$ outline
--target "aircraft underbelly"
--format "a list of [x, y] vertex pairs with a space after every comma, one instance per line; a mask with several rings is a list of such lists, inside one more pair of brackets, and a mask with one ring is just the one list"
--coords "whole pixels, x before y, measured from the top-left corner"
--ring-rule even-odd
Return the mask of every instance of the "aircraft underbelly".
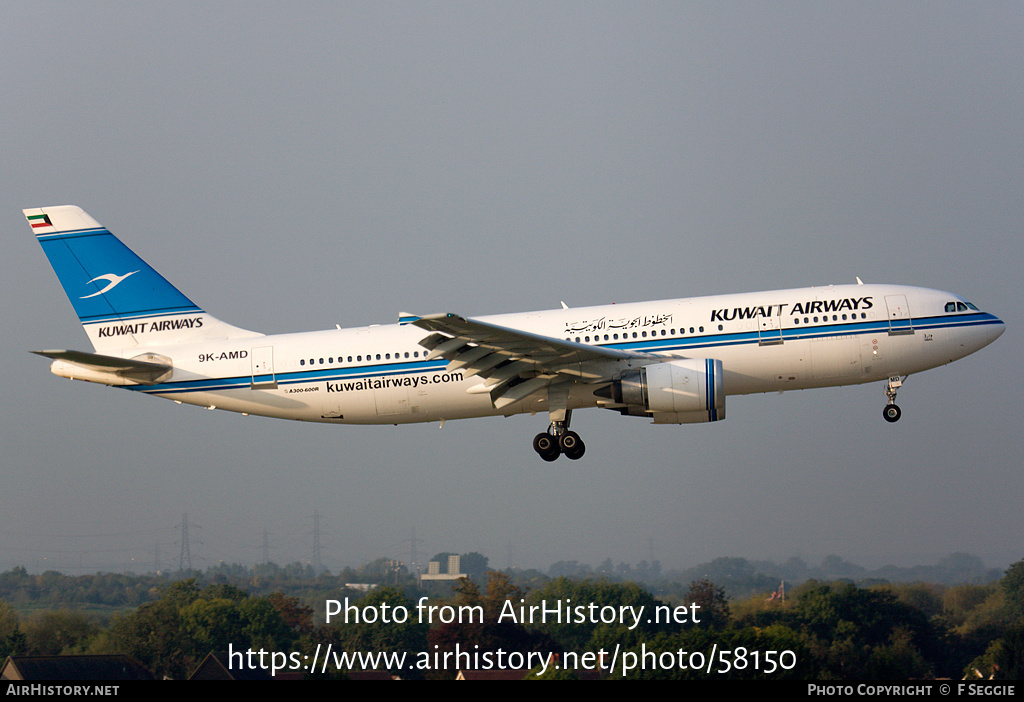
[[864, 375], [861, 354], [861, 341], [857, 336], [847, 335], [845, 336], [831, 336], [811, 340], [808, 345], [810, 359], [811, 373], [816, 380], [846, 379], [854, 379]]
[[719, 353], [711, 355], [722, 361], [725, 374], [723, 382], [726, 395], [738, 395], [782, 391], [804, 387], [809, 378], [807, 340], [796, 340], [782, 344], [740, 348], [722, 348]]
[[502, 413], [494, 408], [488, 394], [476, 395], [466, 393], [464, 387], [448, 386], [442, 389], [422, 387], [395, 387], [363, 389], [350, 392], [325, 394], [323, 398], [322, 420], [349, 424], [416, 423], [451, 419], [489, 416]]

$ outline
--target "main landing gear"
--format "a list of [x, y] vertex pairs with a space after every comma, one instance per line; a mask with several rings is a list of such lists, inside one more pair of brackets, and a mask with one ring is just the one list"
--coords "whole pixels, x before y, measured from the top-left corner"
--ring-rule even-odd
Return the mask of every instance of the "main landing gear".
[[585, 454], [585, 445], [577, 433], [569, 430], [572, 411], [567, 406], [572, 382], [558, 382], [548, 387], [549, 425], [547, 432], [539, 434], [534, 438], [533, 447], [543, 460], [550, 462], [557, 460], [561, 454], [572, 460], [577, 460]]
[[585, 444], [576, 432], [568, 431], [568, 421], [552, 422], [547, 432], [539, 434], [534, 438], [533, 446], [542, 459], [549, 462], [555, 461], [562, 454], [573, 461], [583, 457], [585, 450]]
[[902, 379], [898, 376], [889, 377], [885, 392], [888, 399], [888, 403], [883, 410], [883, 416], [887, 422], [893, 423], [899, 420], [901, 416], [901, 409], [895, 404], [897, 391], [902, 385]]

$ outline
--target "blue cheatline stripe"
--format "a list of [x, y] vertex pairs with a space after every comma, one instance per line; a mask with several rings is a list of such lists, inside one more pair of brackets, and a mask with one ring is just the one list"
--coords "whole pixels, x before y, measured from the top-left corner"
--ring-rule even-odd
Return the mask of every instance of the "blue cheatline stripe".
[[[677, 338], [662, 338], [598, 344], [603, 347], [635, 352], [678, 352], [712, 347], [735, 346], [759, 342], [759, 333], [746, 331]], [[800, 327], [790, 327], [782, 330], [783, 341], [794, 341], [861, 334], [886, 333], [890, 330], [889, 319]], [[911, 319], [909, 326], [916, 330], [931, 330], [997, 324], [1002, 324], [1001, 320], [988, 313], [977, 313], [969, 315], [932, 317]]]
[[[289, 385], [312, 382], [341, 381], [355, 381], [370, 378], [378, 378], [443, 370], [447, 365], [447, 360], [427, 361], [390, 364], [284, 372], [274, 371], [278, 385]], [[231, 389], [248, 389], [253, 381], [251, 375], [175, 382], [146, 386], [128, 386], [131, 389], [151, 394], [171, 394]], [[256, 376], [265, 377], [269, 380], [271, 376]]]
[[[382, 377], [443, 370], [447, 365], [447, 361], [438, 359], [434, 361], [384, 364], [275, 373], [279, 385], [312, 382]], [[678, 339], [652, 339], [634, 342], [623, 342], [601, 345], [609, 348], [637, 352], [690, 352], [700, 349], [758, 343], [758, 332], [736, 332]], [[784, 329], [783, 336], [786, 342], [827, 337], [887, 333], [890, 327], [887, 319], [873, 321]], [[129, 386], [130, 389], [155, 394], [165, 394], [246, 388], [252, 384], [252, 376], [243, 376], [185, 381], [148, 386]], [[1000, 324], [1001, 320], [988, 313], [977, 313], [967, 315], [913, 319], [914, 330], [930, 330]], [[714, 388], [715, 368], [712, 360], [707, 359], [707, 388], [709, 416], [717, 418]]]

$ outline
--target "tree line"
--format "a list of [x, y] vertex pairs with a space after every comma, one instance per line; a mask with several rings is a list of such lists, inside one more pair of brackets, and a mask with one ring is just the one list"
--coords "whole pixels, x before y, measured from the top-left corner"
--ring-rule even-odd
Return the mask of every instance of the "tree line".
[[[659, 594], [634, 582], [560, 576], [540, 581], [531, 572], [493, 571], [457, 581], [449, 590], [425, 591], [412, 579], [362, 592], [341, 588], [334, 576], [312, 574], [301, 596], [281, 591], [265, 592], [267, 572], [251, 589], [224, 581], [226, 577], [172, 579], [164, 577], [30, 575], [21, 568], [0, 574], [0, 655], [130, 654], [158, 676], [185, 678], [209, 652], [260, 650], [310, 656], [330, 643], [333, 651], [389, 651], [406, 653], [403, 669], [392, 671], [410, 679], [453, 677], [454, 668], [428, 664], [447, 652], [621, 652], [618, 670], [605, 670], [604, 676], [634, 678], [899, 679], [973, 675], [1018, 678], [1024, 675], [1024, 563], [1012, 565], [997, 582], [982, 584], [858, 584], [848, 580], [810, 580], [790, 589], [770, 589], [742, 598], [728, 595], [725, 586], [703, 577]], [[483, 614], [470, 621], [323, 621], [324, 601], [344, 596], [368, 611], [414, 611], [425, 602]], [[556, 603], [589, 607], [591, 612], [677, 611], [685, 615], [673, 621], [585, 616], [538, 621], [507, 615]], [[40, 601], [49, 586], [70, 601], [79, 601], [95, 588], [100, 604], [128, 603], [115, 613], [97, 614], [62, 606], [26, 610], [12, 602]], [[714, 650], [743, 651], [729, 665], [695, 666], [693, 655]], [[626, 668], [625, 661], [653, 656], [660, 664], [647, 669]], [[768, 652], [790, 652], [781, 665], [768, 666]], [[343, 678], [352, 670], [334, 667], [315, 675]], [[581, 671], [552, 668], [544, 674], [571, 677]]]

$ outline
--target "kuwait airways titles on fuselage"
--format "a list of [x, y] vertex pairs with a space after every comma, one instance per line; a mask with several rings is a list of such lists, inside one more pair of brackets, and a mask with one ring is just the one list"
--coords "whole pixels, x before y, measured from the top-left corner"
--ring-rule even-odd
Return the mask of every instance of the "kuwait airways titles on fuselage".
[[[818, 300], [794, 303], [789, 311], [792, 315], [811, 314], [818, 314], [830, 312], [866, 310], [873, 308], [873, 296], [828, 300]], [[715, 309], [711, 311], [710, 321], [729, 321], [743, 319], [754, 319], [758, 317], [775, 317], [782, 316], [791, 303], [783, 303], [763, 306], [756, 306]]]
[[668, 326], [672, 321], [672, 314], [649, 314], [623, 318], [616, 318], [602, 317], [594, 319], [565, 323], [565, 333], [579, 333], [599, 331], [606, 329], [619, 330], [636, 329], [657, 326]]

